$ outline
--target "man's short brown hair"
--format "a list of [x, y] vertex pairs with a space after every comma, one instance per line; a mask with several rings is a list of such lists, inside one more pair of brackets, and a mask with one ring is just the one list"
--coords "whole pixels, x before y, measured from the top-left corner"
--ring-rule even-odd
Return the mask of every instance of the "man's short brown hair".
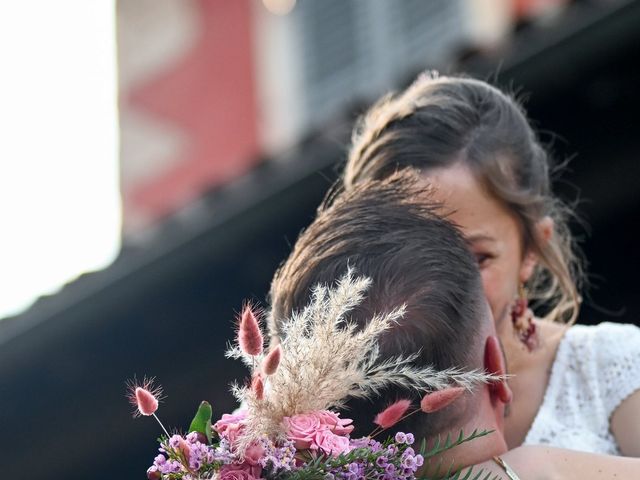
[[[375, 313], [382, 313], [404, 304], [407, 312], [398, 325], [386, 332], [380, 340], [381, 355], [386, 358], [420, 350], [419, 363], [442, 369], [456, 367], [471, 369], [481, 367], [478, 343], [481, 323], [488, 313], [476, 264], [461, 235], [450, 222], [435, 213], [438, 206], [428, 201], [428, 190], [416, 175], [405, 171], [383, 180], [369, 180], [361, 182], [350, 190], [333, 196], [320, 207], [316, 220], [300, 235], [290, 256], [277, 272], [271, 286], [271, 314], [269, 327], [272, 338], [284, 338], [288, 332], [280, 330], [284, 319], [303, 308], [309, 302], [312, 288], [318, 283], [331, 285], [351, 267], [357, 274], [371, 277], [372, 283], [365, 299], [351, 314], [351, 320], [363, 326]], [[373, 404], [357, 404], [349, 413], [366, 431], [378, 409], [401, 396], [416, 396], [416, 392], [389, 391]], [[414, 433], [433, 432], [446, 424], [451, 426], [453, 409], [449, 409], [446, 422], [438, 421], [439, 415], [422, 415], [411, 422]], [[467, 418], [468, 411], [457, 413]]]

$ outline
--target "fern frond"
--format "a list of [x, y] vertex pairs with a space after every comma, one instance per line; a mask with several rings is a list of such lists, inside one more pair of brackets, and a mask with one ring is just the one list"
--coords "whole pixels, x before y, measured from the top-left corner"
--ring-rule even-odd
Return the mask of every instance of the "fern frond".
[[456, 440], [452, 441], [450, 432], [448, 433], [445, 442], [441, 446], [441, 438], [439, 435], [432, 448], [427, 451], [425, 442], [422, 444], [420, 453], [425, 459], [425, 460], [441, 454], [462, 444], [493, 433], [493, 430], [481, 430], [475, 429], [472, 433], [467, 436], [463, 435], [465, 431], [461, 430]]
[[[454, 441], [450, 433], [448, 433], [443, 443], [440, 435], [436, 438], [433, 446], [427, 450], [426, 441], [422, 441], [420, 446], [419, 453], [425, 458], [425, 466], [427, 460], [438, 456], [445, 452], [465, 443], [484, 436], [491, 434], [494, 430], [480, 430], [476, 429], [467, 436], [461, 429], [457, 437]], [[437, 479], [454, 480], [478, 480], [482, 477], [482, 480], [488, 480], [491, 476], [491, 471], [484, 477], [481, 476], [485, 470], [474, 471], [473, 467], [460, 469], [453, 472], [453, 463], [449, 465], [447, 471], [443, 474], [441, 473], [442, 461], [442, 456], [436, 466], [435, 472], [432, 472], [432, 466], [426, 466], [422, 476], [417, 480], [433, 480]], [[476, 475], [471, 477], [472, 473]]]

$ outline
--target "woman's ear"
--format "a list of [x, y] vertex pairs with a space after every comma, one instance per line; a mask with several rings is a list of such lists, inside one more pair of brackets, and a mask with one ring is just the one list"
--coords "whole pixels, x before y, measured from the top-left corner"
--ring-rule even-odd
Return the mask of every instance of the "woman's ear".
[[[485, 368], [489, 373], [501, 376], [506, 376], [506, 365], [504, 355], [497, 337], [492, 335], [487, 337], [485, 345]], [[489, 390], [493, 399], [497, 399], [505, 405], [510, 403], [512, 399], [512, 393], [505, 377], [501, 380], [493, 382], [489, 385]]]
[[[534, 233], [542, 246], [546, 246], [552, 238], [554, 230], [554, 220], [549, 216], [545, 216], [536, 223]], [[532, 275], [538, 262], [538, 256], [531, 248], [525, 252], [519, 273], [519, 279], [521, 283], [526, 283]]]

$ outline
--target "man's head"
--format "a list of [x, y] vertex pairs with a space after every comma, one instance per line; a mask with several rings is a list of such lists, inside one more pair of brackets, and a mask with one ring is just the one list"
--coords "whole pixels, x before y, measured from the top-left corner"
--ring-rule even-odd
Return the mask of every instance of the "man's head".
[[[372, 284], [364, 301], [352, 312], [351, 319], [362, 326], [376, 313], [386, 312], [401, 305], [406, 305], [406, 314], [398, 324], [386, 332], [379, 341], [382, 357], [391, 357], [419, 351], [418, 363], [442, 369], [457, 367], [467, 370], [486, 368], [486, 338], [494, 332], [492, 318], [482, 290], [482, 285], [475, 261], [458, 231], [446, 220], [433, 213], [437, 207], [428, 201], [428, 192], [412, 174], [402, 173], [381, 181], [365, 181], [348, 192], [340, 193], [320, 208], [316, 219], [299, 238], [289, 258], [276, 274], [271, 287], [272, 310], [269, 327], [273, 338], [283, 338], [288, 333], [282, 330], [282, 320], [309, 303], [312, 287], [319, 283], [331, 285], [351, 267], [360, 275], [371, 277]], [[477, 404], [469, 393], [439, 413], [411, 417], [410, 425], [397, 425], [419, 434], [436, 434], [446, 428], [464, 424], [477, 413]], [[419, 401], [420, 393], [394, 390], [385, 392], [373, 403], [353, 404], [349, 414], [364, 430], [369, 427], [375, 414], [394, 399], [411, 396]]]

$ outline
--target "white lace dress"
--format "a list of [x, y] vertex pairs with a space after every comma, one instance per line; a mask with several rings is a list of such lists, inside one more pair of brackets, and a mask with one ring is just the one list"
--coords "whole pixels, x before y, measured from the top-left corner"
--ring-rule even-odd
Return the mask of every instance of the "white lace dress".
[[575, 325], [567, 331], [559, 346], [543, 402], [525, 439], [525, 444], [543, 444], [583, 451], [619, 455], [620, 451], [610, 430], [610, 417], [623, 400], [640, 388], [640, 328], [630, 325], [603, 323], [596, 326]]

